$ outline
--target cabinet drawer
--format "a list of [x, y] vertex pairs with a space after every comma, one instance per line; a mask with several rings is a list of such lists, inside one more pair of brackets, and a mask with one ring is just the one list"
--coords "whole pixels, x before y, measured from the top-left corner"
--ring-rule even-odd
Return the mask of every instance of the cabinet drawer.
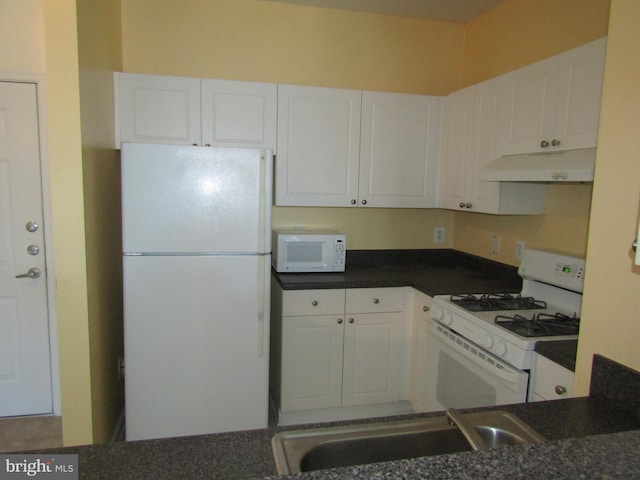
[[283, 292], [283, 316], [315, 315], [334, 314], [343, 315], [345, 302], [345, 289], [330, 289], [322, 290], [299, 290], [293, 291], [289, 290]]
[[404, 288], [363, 288], [359, 289], [347, 289], [346, 294], [346, 313], [364, 313], [387, 312], [394, 312], [403, 311], [404, 295]]
[[536, 371], [534, 383], [534, 390], [535, 394], [547, 400], [569, 398], [573, 396], [573, 391], [574, 373], [571, 371], [538, 354], [537, 358]]

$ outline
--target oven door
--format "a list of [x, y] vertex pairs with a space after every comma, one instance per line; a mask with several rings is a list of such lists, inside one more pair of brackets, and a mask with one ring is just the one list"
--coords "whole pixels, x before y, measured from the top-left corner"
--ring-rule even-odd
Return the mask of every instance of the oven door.
[[426, 401], [427, 411], [438, 411], [450, 408], [468, 408], [526, 402], [529, 375], [527, 371], [517, 370], [446, 327], [432, 320], [430, 326], [427, 340], [429, 363], [430, 367], [427, 371], [426, 388]]

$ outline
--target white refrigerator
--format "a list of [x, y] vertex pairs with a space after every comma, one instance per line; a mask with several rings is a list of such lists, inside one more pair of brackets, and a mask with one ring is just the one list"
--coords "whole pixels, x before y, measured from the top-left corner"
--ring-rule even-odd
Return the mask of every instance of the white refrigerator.
[[122, 145], [123, 280], [124, 284], [125, 398], [126, 440], [135, 440], [264, 428], [268, 421], [268, 370], [272, 179], [273, 157], [269, 150], [140, 144]]

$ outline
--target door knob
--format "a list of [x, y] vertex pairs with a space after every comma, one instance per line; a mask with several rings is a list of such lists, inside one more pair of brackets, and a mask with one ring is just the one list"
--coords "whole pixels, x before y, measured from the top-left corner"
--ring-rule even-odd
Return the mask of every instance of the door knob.
[[35, 232], [38, 230], [39, 226], [36, 222], [32, 221], [30, 221], [25, 225], [25, 229], [30, 232]]
[[38, 279], [41, 275], [41, 271], [39, 268], [33, 267], [34, 268], [30, 268], [28, 272], [24, 273], [25, 274], [16, 275], [15, 278], [25, 278]]
[[39, 254], [40, 250], [40, 249], [38, 245], [32, 244], [27, 247], [27, 250], [28, 254], [34, 256]]

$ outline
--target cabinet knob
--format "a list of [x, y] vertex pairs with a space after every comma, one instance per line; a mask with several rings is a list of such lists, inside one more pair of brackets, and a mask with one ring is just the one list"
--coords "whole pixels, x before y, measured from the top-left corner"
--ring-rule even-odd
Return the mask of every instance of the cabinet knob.
[[350, 203], [353, 205], [354, 205], [358, 202], [354, 199], [352, 199]]
[[555, 389], [556, 394], [561, 395], [565, 394], [567, 391], [566, 387], [565, 387], [561, 385], [557, 385], [556, 384]]
[[367, 200], [365, 199], [361, 201], [362, 205], [366, 205], [367, 204]]
[[549, 142], [545, 140], [542, 140], [540, 143], [540, 147], [543, 148], [547, 148], [549, 146]]
[[467, 208], [472, 208], [472, 204], [470, 203], [468, 203], [464, 206]]
[[561, 142], [560, 140], [554, 139], [553, 139], [551, 143], [552, 146], [555, 147], [560, 146]]
[[318, 301], [316, 300], [314, 300], [311, 302], [314, 307], [318, 305]]
[[373, 303], [376, 304], [380, 303], [379, 302], [379, 300], [380, 299], [377, 298], [373, 299]]
[[337, 321], [338, 324], [342, 324], [343, 323], [343, 319], [342, 318], [338, 318]]
[[351, 325], [352, 324], [354, 323], [354, 318], [349, 318], [348, 321]]
[[423, 311], [426, 312], [430, 310], [429, 306], [425, 306], [427, 305], [423, 306]]

